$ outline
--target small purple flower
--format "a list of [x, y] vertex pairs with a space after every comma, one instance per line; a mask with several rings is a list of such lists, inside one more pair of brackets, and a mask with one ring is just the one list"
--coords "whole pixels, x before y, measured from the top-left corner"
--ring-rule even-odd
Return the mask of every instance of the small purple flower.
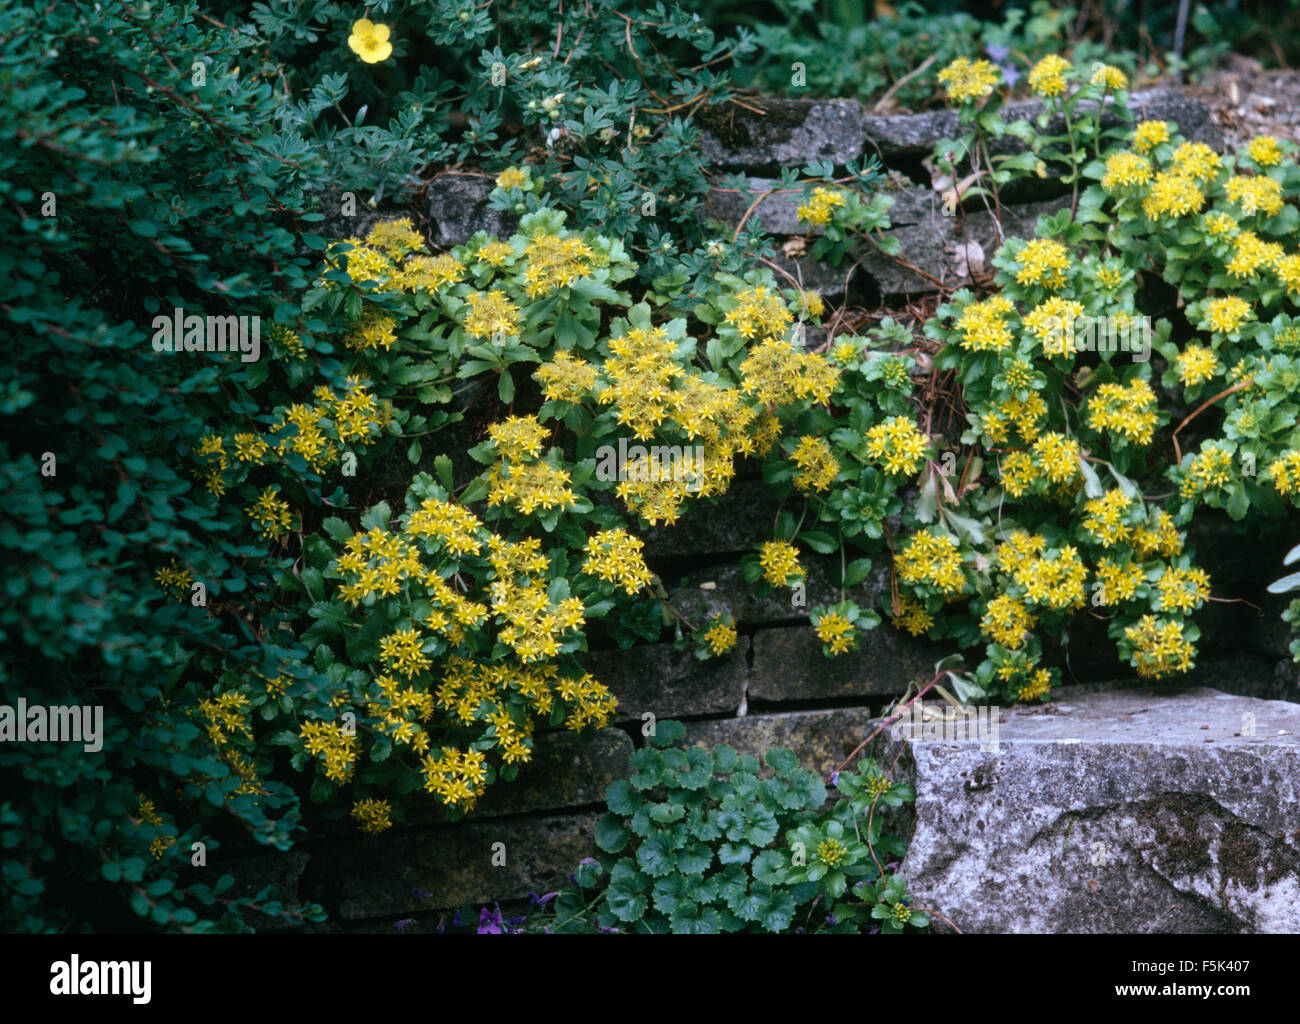
[[998, 44], [987, 44], [985, 48], [986, 53], [998, 66], [1008, 87], [1013, 87], [1021, 76], [1020, 71], [1012, 64], [1006, 60], [1010, 53], [1009, 48]]
[[840, 773], [839, 771], [833, 771], [830, 777], [830, 780], [832, 787], [837, 787], [839, 779]]
[[413, 923], [412, 919], [405, 919], [394, 923], [395, 930], [400, 934], [405, 934], [408, 927]]
[[997, 44], [986, 44], [985, 51], [987, 56], [996, 62], [1001, 62], [1009, 55], [1010, 51], [1008, 47]]
[[454, 913], [453, 920], [453, 926], [458, 928], [462, 926], [461, 913], [459, 908], [457, 908]]
[[827, 926], [834, 926], [838, 923], [836, 917], [833, 913], [826, 916], [825, 922]]
[[490, 911], [485, 907], [481, 909], [477, 930], [477, 934], [501, 934], [503, 921], [499, 906], [494, 904], [495, 910]]
[[418, 897], [432, 898], [433, 894], [427, 890], [417, 887], [411, 889], [411, 894]]
[[558, 891], [553, 891], [541, 896], [531, 891], [528, 893], [530, 906], [538, 908], [543, 907], [558, 895]]

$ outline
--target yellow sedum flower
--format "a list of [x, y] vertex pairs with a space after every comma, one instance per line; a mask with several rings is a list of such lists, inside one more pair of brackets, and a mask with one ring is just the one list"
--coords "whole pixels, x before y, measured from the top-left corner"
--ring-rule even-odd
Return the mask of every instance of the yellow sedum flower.
[[983, 58], [973, 62], [964, 57], [956, 59], [939, 72], [938, 78], [946, 87], [949, 98], [955, 102], [962, 103], [980, 99], [991, 94], [999, 82], [1000, 74], [996, 66]]
[[1274, 166], [1282, 162], [1283, 153], [1277, 138], [1271, 135], [1260, 135], [1251, 140], [1246, 148], [1247, 154], [1253, 162], [1260, 166]]
[[735, 647], [738, 638], [735, 626], [721, 617], [715, 617], [703, 635], [703, 640], [715, 657], [731, 650]]
[[1020, 268], [1016, 275], [1017, 282], [1023, 285], [1037, 284], [1050, 289], [1057, 289], [1065, 285], [1065, 273], [1070, 267], [1069, 253], [1064, 245], [1052, 239], [1034, 239], [1025, 245], [1017, 258]]
[[815, 629], [816, 636], [829, 646], [831, 657], [837, 656], [850, 650], [856, 645], [857, 636], [855, 627], [845, 616], [837, 612], [827, 612], [821, 616]]
[[1133, 139], [1133, 147], [1138, 153], [1147, 154], [1160, 145], [1170, 141], [1171, 135], [1169, 124], [1161, 120], [1144, 120], [1136, 126]]
[[1222, 367], [1217, 356], [1212, 350], [1197, 344], [1189, 344], [1177, 358], [1176, 367], [1180, 382], [1186, 387], [1193, 387], [1212, 379], [1222, 373]]
[[1031, 70], [1028, 77], [1029, 88], [1036, 94], [1045, 98], [1052, 98], [1062, 95], [1067, 89], [1066, 75], [1072, 70], [1068, 61], [1056, 54], [1051, 54], [1041, 59]]
[[798, 551], [793, 545], [783, 541], [771, 541], [762, 543], [759, 548], [759, 559], [763, 572], [763, 578], [769, 583], [775, 586], [784, 586], [800, 580], [804, 577], [804, 572], [798, 561]]
[[886, 472], [892, 475], [912, 476], [917, 473], [926, 455], [929, 445], [928, 440], [908, 417], [895, 416], [869, 429], [866, 435], [866, 449], [868, 457], [878, 464], [882, 464]]
[[349, 815], [356, 821], [360, 830], [368, 835], [377, 835], [387, 830], [392, 824], [390, 819], [391, 805], [388, 800], [371, 799], [355, 800]]

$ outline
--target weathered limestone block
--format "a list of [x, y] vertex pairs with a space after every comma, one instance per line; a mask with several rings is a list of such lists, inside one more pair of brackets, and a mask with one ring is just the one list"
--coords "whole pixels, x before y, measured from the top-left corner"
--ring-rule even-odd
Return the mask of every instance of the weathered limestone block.
[[801, 166], [812, 160], [828, 160], [837, 167], [863, 156], [863, 112], [860, 104], [851, 100], [818, 100], [763, 98], [754, 104], [763, 108], [764, 114], [758, 114], [732, 103], [701, 109], [695, 117], [699, 127], [698, 148], [704, 163], [718, 169], [736, 168], [759, 169], [787, 166]]
[[[940, 911], [965, 932], [1300, 932], [1300, 705], [1227, 695], [1205, 688], [1154, 695], [1148, 690], [1101, 692], [1069, 687], [1051, 704], [1002, 712], [995, 751], [982, 749], [979, 740], [908, 739], [902, 766], [917, 792], [915, 827], [902, 869], [919, 904]], [[893, 750], [897, 740], [886, 735], [879, 740]]]

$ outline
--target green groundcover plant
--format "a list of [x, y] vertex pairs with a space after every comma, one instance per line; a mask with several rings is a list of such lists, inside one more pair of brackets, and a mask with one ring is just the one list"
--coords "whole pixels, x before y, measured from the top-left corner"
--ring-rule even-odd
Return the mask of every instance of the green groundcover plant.
[[595, 827], [602, 858], [584, 860], [570, 877], [573, 887], [532, 899], [539, 911], [511, 920], [484, 908], [475, 919], [468, 909], [458, 912], [451, 926], [480, 932], [606, 933], [894, 933], [929, 927], [928, 913], [912, 904], [903, 878], [894, 871], [904, 851], [900, 839], [882, 833], [883, 812], [916, 799], [911, 787], [891, 782], [870, 757], [858, 762], [857, 770], [834, 773], [835, 795], [828, 803], [826, 786], [816, 774], [800, 767], [791, 751], [775, 747], [760, 760], [724, 744], [711, 749], [679, 746], [686, 728], [675, 721], [659, 721], [648, 746], [633, 753], [630, 777], [611, 784], [605, 793], [609, 811]]

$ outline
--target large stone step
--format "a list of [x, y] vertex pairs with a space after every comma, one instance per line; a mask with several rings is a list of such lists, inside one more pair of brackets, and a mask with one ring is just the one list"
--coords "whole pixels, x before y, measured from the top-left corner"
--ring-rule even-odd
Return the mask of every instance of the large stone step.
[[874, 752], [887, 764], [901, 751], [895, 778], [915, 785], [917, 796], [911, 842], [902, 869], [919, 905], [938, 911], [964, 932], [1127, 932], [1300, 932], [1300, 704], [1228, 695], [1211, 689], [1105, 692], [1070, 686], [1048, 705], [1001, 711], [994, 743], [988, 735], [956, 739], [927, 738], [912, 726], [881, 735]]

